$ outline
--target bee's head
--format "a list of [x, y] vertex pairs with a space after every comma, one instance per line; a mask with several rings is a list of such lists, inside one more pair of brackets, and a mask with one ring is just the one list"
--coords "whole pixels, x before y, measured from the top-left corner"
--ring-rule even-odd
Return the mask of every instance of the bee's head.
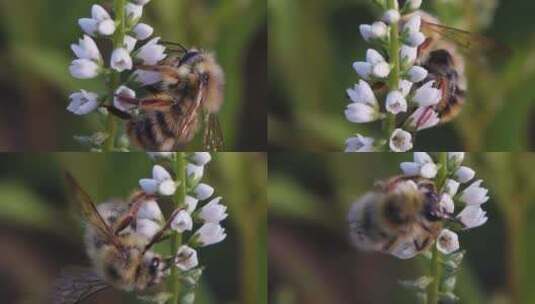
[[138, 290], [142, 290], [149, 287], [159, 284], [165, 276], [168, 266], [166, 261], [159, 255], [151, 251], [146, 251], [143, 256], [142, 262], [140, 264], [137, 270], [136, 277], [136, 286]]
[[433, 65], [439, 66], [450, 67], [454, 65], [453, 59], [452, 55], [446, 50], [444, 49], [441, 49], [433, 51], [429, 54], [428, 64]]

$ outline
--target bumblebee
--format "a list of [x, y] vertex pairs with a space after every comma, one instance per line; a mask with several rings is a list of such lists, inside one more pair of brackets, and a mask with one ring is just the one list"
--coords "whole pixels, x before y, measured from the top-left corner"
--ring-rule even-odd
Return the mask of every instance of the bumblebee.
[[136, 232], [136, 222], [137, 214], [142, 205], [153, 198], [142, 192], [136, 193], [130, 198], [130, 202], [116, 201], [105, 202], [96, 207], [89, 196], [79, 185], [71, 175], [67, 174], [66, 179], [69, 186], [72, 190], [87, 223], [85, 234], [85, 243], [88, 255], [91, 261], [92, 267], [88, 268], [77, 267], [63, 271], [54, 291], [53, 298], [53, 304], [75, 304], [101, 290], [112, 287], [123, 290], [141, 292], [159, 284], [166, 275], [174, 257], [164, 258], [151, 250], [152, 246], [162, 239], [176, 213], [172, 215], [170, 220], [151, 238]]
[[404, 259], [409, 259], [426, 250], [433, 244], [442, 229], [444, 215], [439, 204], [439, 196], [432, 181], [424, 178], [399, 176], [377, 184], [377, 189], [366, 194], [351, 206], [348, 216], [351, 240], [357, 248], [367, 251], [377, 251], [395, 256]]
[[185, 145], [191, 141], [198, 132], [201, 124], [204, 124], [204, 149], [208, 151], [215, 151], [223, 149], [223, 138], [220, 125], [216, 115], [223, 103], [224, 75], [223, 71], [213, 55], [204, 51], [195, 49], [187, 49], [178, 44], [172, 44], [180, 46], [180, 50], [174, 50], [177, 54], [170, 55], [167, 59], [154, 66], [141, 65], [136, 67], [141, 70], [157, 72], [161, 81], [158, 85], [152, 88], [153, 93], [143, 98], [139, 99], [117, 96], [123, 102], [136, 105], [140, 111], [138, 115], [133, 116], [115, 109], [111, 112], [124, 119], [127, 119], [126, 130], [131, 142], [136, 146], [147, 151], [173, 151], [183, 149]]

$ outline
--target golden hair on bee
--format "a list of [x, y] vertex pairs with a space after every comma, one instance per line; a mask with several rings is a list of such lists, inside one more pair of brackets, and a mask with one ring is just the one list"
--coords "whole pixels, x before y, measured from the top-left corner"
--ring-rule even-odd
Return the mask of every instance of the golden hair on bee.
[[135, 104], [140, 110], [139, 115], [127, 117], [126, 131], [132, 143], [139, 148], [149, 151], [171, 151], [181, 149], [195, 137], [199, 130], [201, 123], [204, 123], [205, 140], [215, 146], [206, 148], [208, 150], [222, 150], [222, 132], [213, 128], [220, 128], [216, 115], [222, 106], [224, 98], [224, 73], [221, 67], [217, 62], [214, 55], [202, 50], [182, 48], [179, 54], [173, 54], [156, 65], [152, 66], [138, 66], [139, 69], [158, 73], [161, 81], [158, 85], [153, 87], [153, 93], [140, 99], [135, 99], [119, 96], [122, 101]]
[[353, 244], [360, 249], [377, 251], [390, 254], [404, 259], [413, 257], [419, 253], [425, 251], [435, 241], [443, 226], [441, 221], [438, 195], [432, 181], [422, 178], [400, 176], [392, 178], [384, 182], [380, 182], [376, 190], [367, 193], [351, 206], [348, 216], [348, 220], [350, 227], [350, 234]]

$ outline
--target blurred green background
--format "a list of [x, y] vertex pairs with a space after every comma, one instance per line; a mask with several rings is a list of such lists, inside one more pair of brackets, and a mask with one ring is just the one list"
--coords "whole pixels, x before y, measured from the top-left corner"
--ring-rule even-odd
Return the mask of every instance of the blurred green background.
[[[70, 201], [62, 176], [64, 170], [70, 171], [96, 202], [115, 197], [126, 197], [136, 188], [139, 178], [150, 177], [152, 163], [144, 153], [110, 153], [106, 154], [88, 153], [56, 153], [52, 154], [0, 154], [0, 253], [0, 302], [17, 304], [46, 303], [46, 295], [61, 269], [67, 266], [88, 266], [89, 261], [85, 254], [83, 240], [83, 229], [79, 212], [74, 202]], [[266, 234], [267, 196], [266, 192], [267, 174], [267, 164], [266, 155], [261, 153], [216, 153], [206, 168], [204, 181], [216, 188], [216, 195], [222, 195], [224, 204], [229, 206], [229, 217], [223, 224], [228, 234], [227, 239], [222, 243], [202, 249], [199, 253], [200, 263], [206, 266], [197, 295], [199, 304], [241, 303], [246, 304], [267, 303], [267, 263]], [[131, 295], [114, 290], [108, 290], [83, 303], [140, 303]], [[169, 215], [171, 209], [161, 205], [164, 214]]]
[[[292, 154], [282, 153], [270, 153], [268, 194], [270, 206], [268, 226], [269, 268], [269, 284], [270, 304], [331, 304], [357, 304], [416, 303], [414, 292], [403, 288], [397, 281], [415, 279], [429, 272], [429, 261], [422, 257], [404, 260], [377, 253], [363, 253], [353, 248], [349, 242], [346, 214], [351, 203], [373, 187], [374, 182], [400, 174], [399, 162], [412, 160], [412, 154], [366, 153], [349, 155], [341, 153], [317, 154], [308, 153]], [[508, 304], [535, 303], [535, 291], [532, 286], [535, 281], [535, 245], [533, 241], [535, 208], [535, 171], [535, 153], [470, 153], [464, 163], [476, 170], [476, 179], [483, 179], [483, 186], [489, 189], [490, 200], [483, 206], [490, 218], [485, 225], [459, 234], [461, 248], [467, 250], [458, 277], [456, 293], [464, 304]]]
[[[268, 52], [269, 64], [268, 76], [270, 85], [268, 125], [270, 149], [277, 150], [343, 151], [346, 137], [358, 132], [368, 134], [379, 126], [362, 124], [358, 125], [345, 121], [344, 112], [346, 104], [345, 90], [357, 82], [358, 78], [352, 67], [352, 63], [365, 57], [365, 50], [370, 47], [360, 36], [358, 28], [360, 24], [373, 22], [381, 15], [370, 0], [268, 0], [269, 48]], [[415, 151], [523, 151], [535, 149], [535, 107], [535, 34], [535, 23], [533, 19], [535, 0], [425, 0], [423, 9], [437, 16], [447, 25], [483, 34], [508, 46], [513, 51], [507, 56], [491, 56], [489, 61], [478, 55], [469, 58], [467, 69], [469, 87], [467, 104], [458, 118], [446, 125], [419, 132]]]
[[[72, 139], [74, 135], [88, 135], [102, 128], [97, 115], [78, 117], [66, 111], [69, 94], [82, 88], [92, 90], [99, 89], [99, 81], [77, 80], [69, 76], [68, 67], [73, 56], [69, 46], [81, 37], [82, 32], [77, 23], [78, 18], [90, 16], [91, 4], [99, 3], [109, 7], [113, 0], [56, 0], [52, 1], [32, 0], [0, 1], [0, 90], [2, 94], [0, 101], [0, 151], [85, 151], [89, 150]], [[180, 42], [187, 46], [195, 46], [214, 51], [226, 74], [225, 103], [219, 115], [224, 133], [226, 151], [264, 151], [267, 136], [266, 107], [267, 90], [266, 86], [267, 30], [265, 0], [154, 0], [145, 7], [142, 21], [155, 27], [155, 35], [160, 36], [165, 40]], [[104, 55], [110, 51], [105, 49]]]

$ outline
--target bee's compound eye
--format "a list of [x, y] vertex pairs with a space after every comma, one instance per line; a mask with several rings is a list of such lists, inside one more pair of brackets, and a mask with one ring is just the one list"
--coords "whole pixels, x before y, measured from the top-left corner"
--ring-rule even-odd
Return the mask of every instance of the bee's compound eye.
[[154, 273], [156, 272], [160, 264], [160, 259], [156, 257], [151, 260], [150, 269], [151, 272]]

